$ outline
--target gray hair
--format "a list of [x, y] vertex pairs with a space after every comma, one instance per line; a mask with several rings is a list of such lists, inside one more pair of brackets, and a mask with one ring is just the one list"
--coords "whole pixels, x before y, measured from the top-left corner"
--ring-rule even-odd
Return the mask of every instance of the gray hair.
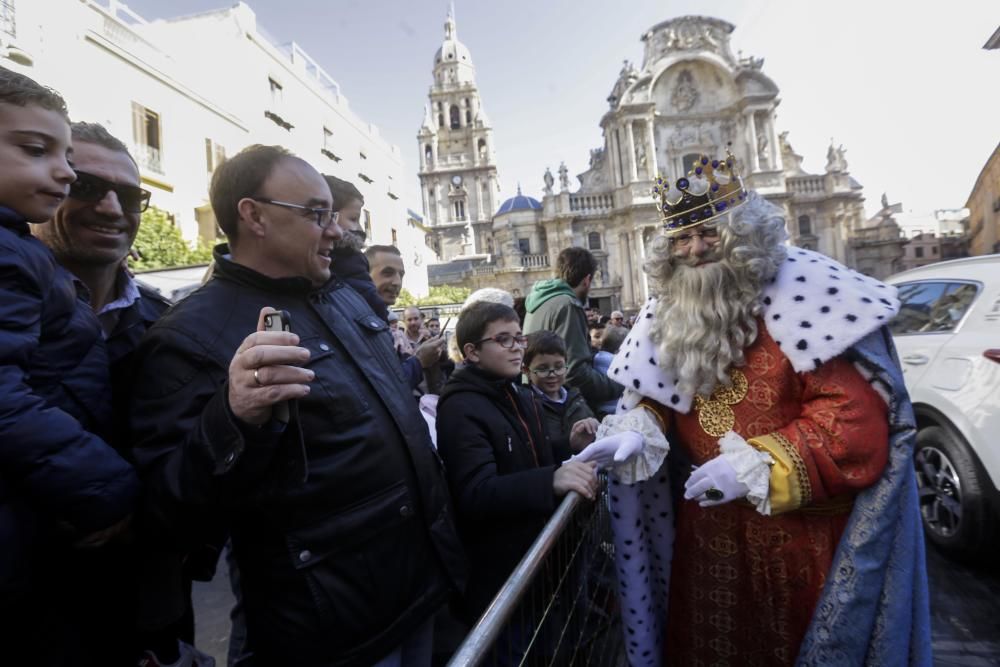
[[510, 292], [497, 288], [482, 288], [469, 295], [462, 306], [463, 310], [478, 302], [488, 302], [502, 304], [512, 308], [514, 307], [514, 299]]

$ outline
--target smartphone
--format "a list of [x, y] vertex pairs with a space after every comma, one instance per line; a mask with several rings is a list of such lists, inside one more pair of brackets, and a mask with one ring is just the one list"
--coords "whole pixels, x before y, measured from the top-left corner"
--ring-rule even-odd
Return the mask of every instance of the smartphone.
[[[291, 318], [289, 313], [283, 309], [279, 311], [270, 313], [264, 316], [264, 327], [265, 331], [291, 331]], [[274, 418], [286, 424], [290, 421], [289, 405], [285, 401], [274, 404], [272, 408]]]

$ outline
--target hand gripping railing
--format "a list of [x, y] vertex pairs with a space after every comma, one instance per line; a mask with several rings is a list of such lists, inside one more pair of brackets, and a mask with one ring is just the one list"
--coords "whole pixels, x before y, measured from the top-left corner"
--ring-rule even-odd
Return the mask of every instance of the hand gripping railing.
[[624, 655], [614, 576], [614, 552], [609, 523], [606, 481], [602, 479], [601, 493], [593, 504], [574, 493], [568, 494], [452, 658], [448, 667], [474, 667], [485, 664], [504, 665], [624, 665]]

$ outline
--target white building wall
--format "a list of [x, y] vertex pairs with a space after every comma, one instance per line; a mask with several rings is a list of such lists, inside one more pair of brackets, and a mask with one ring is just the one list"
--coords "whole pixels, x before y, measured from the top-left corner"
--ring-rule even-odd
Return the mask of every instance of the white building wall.
[[[207, 211], [210, 172], [206, 157], [206, 138], [222, 146], [229, 157], [252, 143], [281, 144], [320, 170], [353, 182], [364, 195], [371, 226], [369, 244], [395, 244], [402, 250], [407, 267], [406, 289], [417, 295], [427, 294], [426, 266], [434, 255], [425, 245], [424, 231], [408, 222], [407, 209], [421, 210], [419, 195], [408, 184], [406, 167], [398, 148], [381, 138], [376, 127], [353, 114], [334, 80], [295, 44], [278, 47], [258, 28], [253, 10], [242, 2], [228, 9], [172, 20], [148, 23], [113, 0], [18, 0], [15, 4], [16, 36], [4, 35], [3, 46], [13, 45], [30, 59], [30, 64], [0, 57], [0, 62], [62, 92], [74, 120], [98, 121], [133, 148], [145, 183], [154, 192], [153, 204], [172, 213], [186, 238], [193, 240], [200, 234], [196, 210]], [[159, 114], [162, 134], [159, 165], [146, 158], [133, 133], [133, 101]], [[287, 130], [264, 116], [268, 110], [294, 126]], [[270, 79], [281, 85], [281, 101], [273, 100]], [[340, 161], [323, 154], [325, 148]]]

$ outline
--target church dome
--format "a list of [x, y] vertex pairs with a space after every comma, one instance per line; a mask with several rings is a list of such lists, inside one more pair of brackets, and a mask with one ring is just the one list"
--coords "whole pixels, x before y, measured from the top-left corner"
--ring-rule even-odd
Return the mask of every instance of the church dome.
[[500, 215], [517, 211], [528, 210], [541, 210], [542, 206], [540, 202], [533, 198], [523, 195], [519, 187], [517, 195], [504, 201], [499, 208], [495, 215]]
[[435, 66], [445, 64], [456, 63], [470, 65], [472, 64], [471, 53], [467, 47], [461, 42], [456, 39], [447, 39], [437, 51], [435, 55]]
[[434, 68], [457, 64], [472, 67], [472, 59], [470, 50], [457, 38], [457, 27], [453, 16], [450, 11], [445, 24], [445, 38], [441, 46], [435, 54]]

